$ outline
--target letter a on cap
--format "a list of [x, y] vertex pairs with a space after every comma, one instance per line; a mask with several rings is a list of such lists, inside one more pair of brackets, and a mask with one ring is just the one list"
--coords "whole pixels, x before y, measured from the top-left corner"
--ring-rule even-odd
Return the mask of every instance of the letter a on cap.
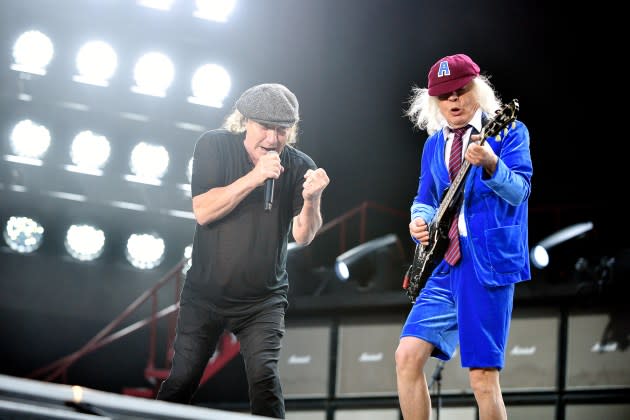
[[448, 61], [444, 60], [446, 61], [441, 61], [439, 65], [437, 77], [449, 76], [450, 75], [450, 71], [448, 63]]

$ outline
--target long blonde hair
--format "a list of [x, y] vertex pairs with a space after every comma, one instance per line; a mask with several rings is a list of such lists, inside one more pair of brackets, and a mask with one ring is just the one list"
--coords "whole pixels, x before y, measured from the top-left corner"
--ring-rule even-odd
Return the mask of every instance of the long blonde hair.
[[[409, 108], [405, 111], [405, 115], [409, 117], [415, 126], [422, 130], [426, 129], [427, 133], [430, 135], [439, 130], [447, 123], [439, 109], [439, 101], [437, 97], [428, 95], [428, 88], [423, 88], [413, 87]], [[480, 75], [473, 79], [472, 93], [479, 104], [482, 110], [490, 116], [493, 116], [497, 110], [501, 108], [502, 104], [500, 99], [487, 77]]]
[[[226, 117], [225, 121], [222, 127], [227, 130], [233, 133], [242, 133], [246, 131], [246, 126], [248, 119], [237, 110], [235, 108], [234, 111]], [[288, 135], [287, 144], [294, 145], [297, 141], [298, 124], [297, 123], [287, 129], [287, 137]]]

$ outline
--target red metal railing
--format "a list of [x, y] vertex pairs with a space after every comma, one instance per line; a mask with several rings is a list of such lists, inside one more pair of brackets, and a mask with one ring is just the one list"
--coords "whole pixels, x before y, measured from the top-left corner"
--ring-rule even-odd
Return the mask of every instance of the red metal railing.
[[[48, 381], [55, 381], [61, 379], [65, 383], [67, 379], [67, 371], [74, 363], [82, 357], [139, 329], [151, 324], [149, 360], [149, 366], [154, 366], [157, 320], [171, 314], [175, 314], [178, 308], [177, 295], [181, 285], [182, 269], [187, 261], [182, 261], [173, 268], [152, 287], [144, 292], [134, 301], [117, 317], [113, 320], [84, 345], [76, 351], [45, 366], [34, 371], [26, 377], [31, 378], [38, 378]], [[157, 292], [164, 286], [175, 279], [175, 303], [161, 310], [157, 311]], [[118, 327], [144, 303], [152, 298], [152, 312], [150, 316], [114, 332]], [[169, 343], [174, 335], [174, 323], [169, 334]]]
[[351, 219], [357, 215], [359, 216], [359, 244], [366, 242], [366, 233], [368, 210], [372, 209], [398, 217], [405, 219], [409, 218], [409, 213], [394, 209], [369, 201], [365, 201], [358, 206], [324, 224], [320, 229], [317, 234], [319, 236], [329, 230], [339, 225], [339, 250], [341, 254], [347, 250], [347, 225]]

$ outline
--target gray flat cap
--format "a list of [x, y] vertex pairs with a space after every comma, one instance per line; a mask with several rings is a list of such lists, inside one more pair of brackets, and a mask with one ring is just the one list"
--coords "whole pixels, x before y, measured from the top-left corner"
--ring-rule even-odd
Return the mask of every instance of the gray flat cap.
[[266, 124], [287, 127], [294, 125], [299, 119], [299, 105], [296, 96], [287, 88], [283, 85], [274, 83], [267, 83], [254, 86], [246, 90], [236, 102], [236, 109], [244, 116], [249, 119]]

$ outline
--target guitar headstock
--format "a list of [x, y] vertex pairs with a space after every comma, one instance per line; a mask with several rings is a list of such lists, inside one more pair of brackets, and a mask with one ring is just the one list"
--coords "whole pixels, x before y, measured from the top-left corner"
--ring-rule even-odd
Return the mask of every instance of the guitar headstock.
[[519, 109], [519, 105], [518, 100], [514, 99], [506, 104], [499, 110], [498, 110], [493, 119], [488, 122], [482, 129], [482, 138], [498, 136], [503, 129], [516, 120], [517, 113]]

